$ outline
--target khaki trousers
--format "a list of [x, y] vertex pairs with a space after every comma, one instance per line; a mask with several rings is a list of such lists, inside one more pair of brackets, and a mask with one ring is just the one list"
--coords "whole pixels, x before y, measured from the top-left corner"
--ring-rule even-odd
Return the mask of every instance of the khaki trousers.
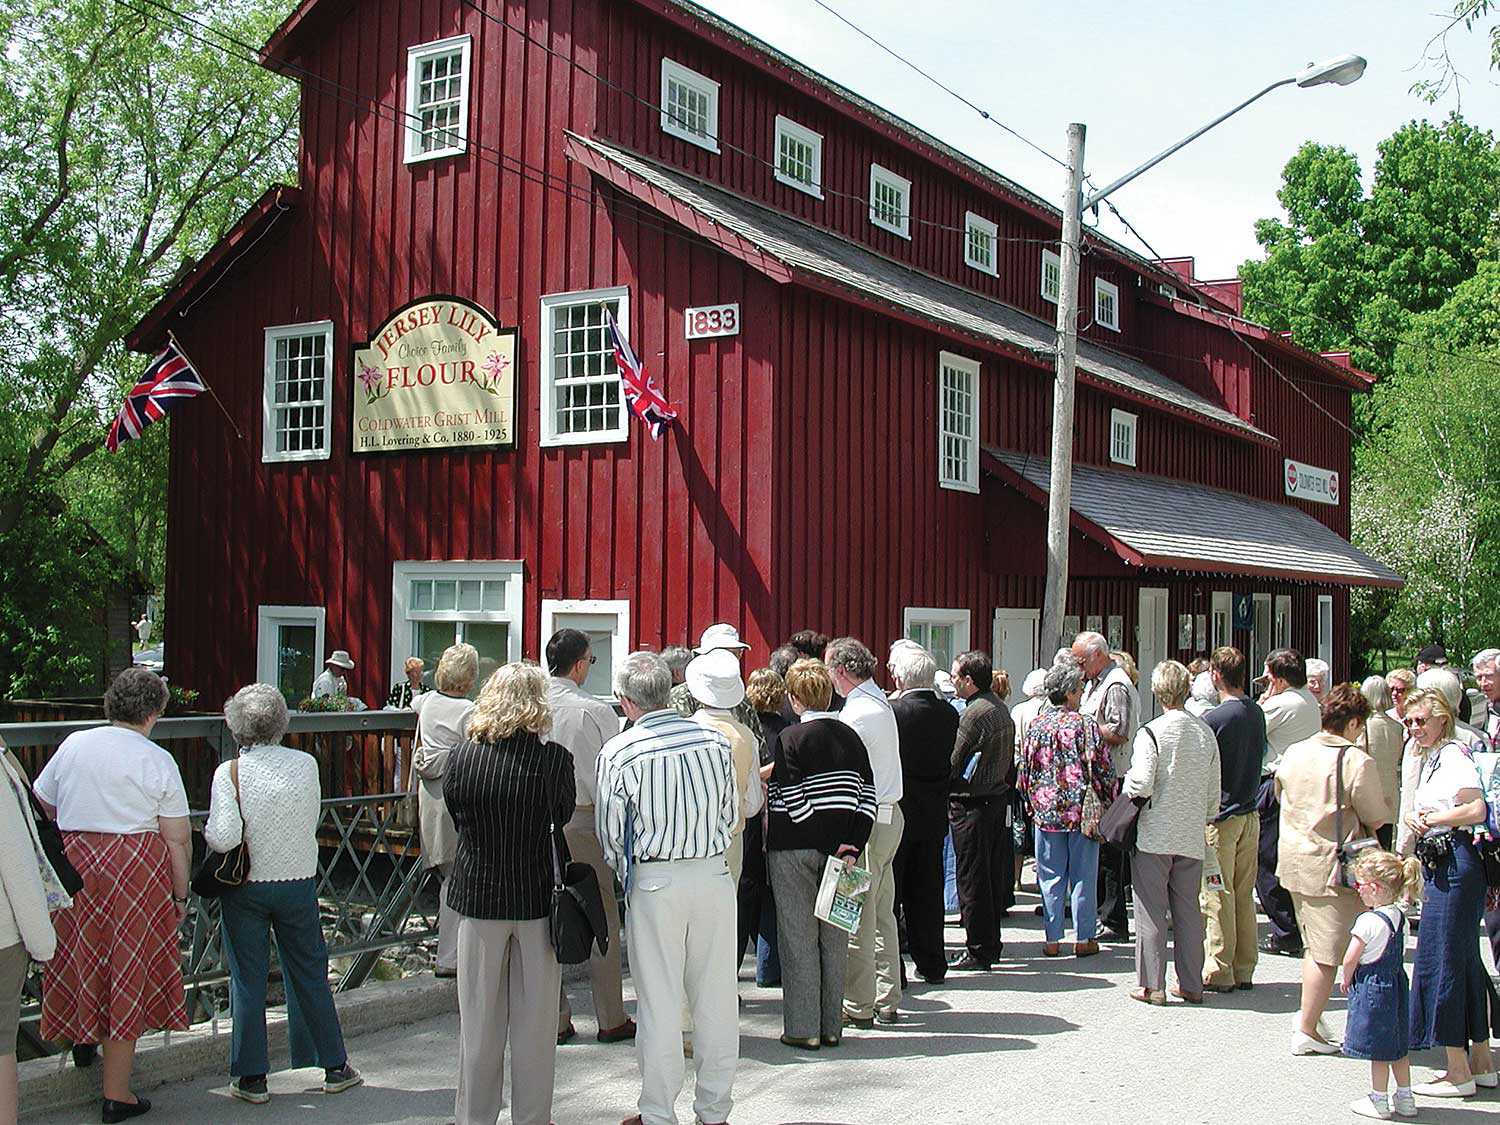
[[894, 860], [904, 829], [904, 819], [899, 805], [890, 807], [891, 822], [874, 824], [868, 844], [858, 862], [870, 872], [871, 883], [857, 933], [850, 938], [846, 973], [844, 1011], [852, 1018], [869, 1019], [877, 1009], [895, 1011], [901, 999], [899, 940], [895, 915], [895, 891]]
[[1201, 907], [1205, 922], [1205, 983], [1210, 987], [1225, 987], [1252, 981], [1258, 958], [1256, 908], [1254, 895], [1258, 861], [1259, 813], [1252, 811], [1206, 826], [1206, 846], [1216, 851], [1225, 889], [1220, 892], [1200, 891]]
[[[589, 865], [595, 871], [601, 893], [606, 923], [609, 931], [609, 948], [602, 956], [595, 945], [588, 964], [594, 1012], [599, 1030], [613, 1030], [625, 1024], [627, 1017], [622, 998], [622, 968], [619, 912], [614, 889], [614, 875], [605, 860], [596, 834], [594, 805], [576, 806], [573, 817], [563, 830], [572, 859]], [[572, 1014], [566, 990], [561, 989], [557, 1030], [560, 1035], [570, 1025]]]
[[547, 1125], [551, 1121], [556, 1045], [553, 1008], [560, 985], [560, 968], [551, 945], [548, 920], [494, 921], [461, 917], [458, 936], [459, 1072], [455, 1110], [455, 1125], [495, 1125], [505, 1104], [503, 1058], [509, 1041], [513, 1094], [511, 1116], [512, 1125]]

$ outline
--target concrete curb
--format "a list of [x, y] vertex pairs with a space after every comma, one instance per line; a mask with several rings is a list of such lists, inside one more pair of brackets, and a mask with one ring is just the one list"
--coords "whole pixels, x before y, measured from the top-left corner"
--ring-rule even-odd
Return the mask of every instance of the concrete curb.
[[[423, 976], [390, 982], [371, 982], [356, 990], [334, 995], [345, 1040], [399, 1026], [416, 1023], [457, 1010], [456, 982]], [[159, 1086], [221, 1073], [226, 1077], [231, 1021], [222, 1017], [216, 1027], [210, 1022], [183, 1032], [151, 1034], [138, 1042], [134, 1073], [134, 1089], [145, 1093]], [[99, 1063], [84, 1071], [74, 1067], [65, 1055], [20, 1063], [20, 1103], [28, 1115], [99, 1100]], [[267, 1010], [267, 1027], [272, 1069], [288, 1064], [286, 1012], [284, 1006]]]

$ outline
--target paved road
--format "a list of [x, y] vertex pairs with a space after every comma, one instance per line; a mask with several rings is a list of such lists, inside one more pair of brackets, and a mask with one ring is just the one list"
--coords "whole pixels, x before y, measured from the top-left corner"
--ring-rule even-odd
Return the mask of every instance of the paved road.
[[[736, 1084], [735, 1125], [991, 1122], [1063, 1123], [1146, 1122], [1194, 1123], [1271, 1122], [1282, 1125], [1355, 1121], [1346, 1105], [1367, 1088], [1368, 1064], [1337, 1058], [1292, 1058], [1287, 1045], [1297, 996], [1298, 962], [1279, 957], [1263, 960], [1254, 991], [1210, 1000], [1204, 1007], [1151, 1008], [1128, 1000], [1126, 987], [1133, 979], [1133, 946], [1114, 946], [1089, 961], [1042, 959], [1034, 896], [1023, 895], [1023, 915], [1007, 927], [1007, 958], [993, 973], [951, 978], [942, 987], [918, 987], [903, 1004], [904, 1022], [895, 1028], [850, 1033], [841, 1048], [810, 1055], [781, 1047], [779, 993], [744, 984], [741, 1069]], [[222, 1079], [161, 1088], [151, 1095], [159, 1108], [142, 1120], [156, 1125], [233, 1125], [290, 1121], [335, 1125], [422, 1125], [452, 1121], [456, 1016], [353, 1040], [350, 1054], [369, 1079], [366, 1087], [330, 1098], [312, 1090], [316, 1071], [274, 1074], [270, 1107], [252, 1107], [226, 1097]], [[602, 1046], [592, 1041], [593, 1024], [578, 1018], [579, 1039], [559, 1050], [555, 1117], [559, 1125], [613, 1124], [633, 1111], [637, 1088], [634, 1052], [628, 1045]], [[1423, 1102], [1420, 1121], [1457, 1124], [1500, 1121], [1500, 1096], [1493, 1093], [1459, 1104]], [[78, 1110], [37, 1119], [51, 1125], [98, 1119], [92, 1112]], [[1342, 1002], [1336, 1000], [1329, 1017], [1335, 1028], [1343, 1026]], [[691, 1122], [691, 1097], [685, 1093], [678, 1110]], [[575, 1012], [592, 1011], [586, 994], [575, 998]]]

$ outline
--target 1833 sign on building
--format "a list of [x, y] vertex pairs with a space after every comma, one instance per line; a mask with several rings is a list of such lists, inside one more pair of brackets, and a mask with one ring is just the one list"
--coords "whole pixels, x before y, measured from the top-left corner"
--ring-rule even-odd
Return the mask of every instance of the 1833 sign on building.
[[514, 448], [514, 399], [517, 329], [501, 329], [489, 313], [460, 297], [434, 296], [415, 301], [394, 313], [353, 356], [352, 452], [359, 453], [438, 450], [469, 447]]

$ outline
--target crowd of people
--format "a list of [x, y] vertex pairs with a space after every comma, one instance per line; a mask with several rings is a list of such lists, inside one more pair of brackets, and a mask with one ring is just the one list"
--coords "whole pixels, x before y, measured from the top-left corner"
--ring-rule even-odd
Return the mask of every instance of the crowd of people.
[[[879, 659], [859, 639], [799, 631], [746, 678], [743, 643], [733, 625], [713, 624], [692, 651], [633, 652], [618, 662], [613, 687], [624, 717], [583, 688], [596, 659], [587, 634], [564, 628], [546, 641], [545, 664], [507, 663], [478, 685], [479, 654], [463, 643], [444, 651], [428, 688], [418, 665], [389, 703], [418, 713], [411, 767], [424, 859], [442, 881], [435, 975], [456, 978], [459, 1009], [457, 1125], [494, 1125], [507, 1099], [516, 1125], [551, 1123], [556, 1049], [577, 1036], [550, 930], [559, 838], [602, 887], [602, 930], [588, 965], [599, 1042], [635, 1042], [642, 1092], [627, 1125], [673, 1124], [689, 1056], [695, 1060], [693, 1114], [702, 1125], [728, 1122], [739, 1055], [738, 970], [754, 950], [757, 981], [782, 988], [782, 1044], [794, 1052], [838, 1049], [846, 1031], [899, 1023], [909, 960], [921, 982], [996, 969], [1025, 856], [1034, 857], [1046, 958], [1061, 957], [1070, 922], [1073, 958], [1097, 956], [1101, 940], [1135, 941], [1135, 1000], [1158, 1007], [1252, 987], [1262, 952], [1302, 957], [1302, 986], [1290, 1051], [1370, 1059], [1372, 1088], [1350, 1107], [1367, 1117], [1413, 1116], [1417, 1097], [1462, 1098], [1498, 1084], [1489, 1034], [1500, 1034], [1500, 1002], [1481, 958], [1481, 920], [1500, 947], [1493, 805], [1474, 758], [1500, 735], [1500, 650], [1475, 656], [1476, 700], [1431, 646], [1414, 668], [1348, 685], [1291, 649], [1271, 651], [1254, 682], [1245, 654], [1226, 645], [1192, 668], [1168, 659], [1142, 675], [1098, 633], [1084, 632], [1013, 691], [984, 651], [960, 653], [946, 670], [916, 641], [896, 641], [885, 662], [894, 691], [878, 686]], [[186, 1026], [177, 932], [188, 903], [191, 850], [187, 801], [174, 759], [149, 738], [167, 700], [161, 679], [137, 667], [110, 686], [105, 726], [71, 734], [31, 785], [9, 754], [1, 793], [0, 1021], [10, 1043], [27, 961], [45, 961], [42, 1035], [103, 1057], [103, 1121], [124, 1121], [150, 1109], [130, 1088], [134, 1043], [145, 1030]], [[215, 772], [205, 841], [215, 855], [245, 849], [249, 876], [223, 896], [222, 935], [232, 984], [231, 1094], [266, 1102], [268, 938], [274, 933], [286, 987], [292, 1065], [321, 1067], [330, 1094], [356, 1086], [331, 996], [316, 894], [318, 764], [283, 744], [289, 714], [280, 690], [252, 683], [225, 703], [225, 720], [241, 752]], [[826, 869], [843, 864], [869, 876], [852, 934], [814, 910]], [[944, 950], [946, 851], [950, 850], [964, 948]], [[615, 885], [622, 890], [636, 1012], [626, 1014]], [[1447, 1069], [1413, 1084], [1409, 1052], [1441, 1046]], [[1342, 1044], [1322, 1016], [1339, 980], [1350, 997]], [[0, 1125], [15, 1118], [14, 1056], [0, 1062]], [[1411, 899], [1420, 891], [1420, 930], [1409, 977], [1404, 962]], [[1126, 813], [1134, 835], [1104, 830]], [[1256, 898], [1270, 925], [1258, 946]], [[44, 846], [54, 821], [65, 850]]]

